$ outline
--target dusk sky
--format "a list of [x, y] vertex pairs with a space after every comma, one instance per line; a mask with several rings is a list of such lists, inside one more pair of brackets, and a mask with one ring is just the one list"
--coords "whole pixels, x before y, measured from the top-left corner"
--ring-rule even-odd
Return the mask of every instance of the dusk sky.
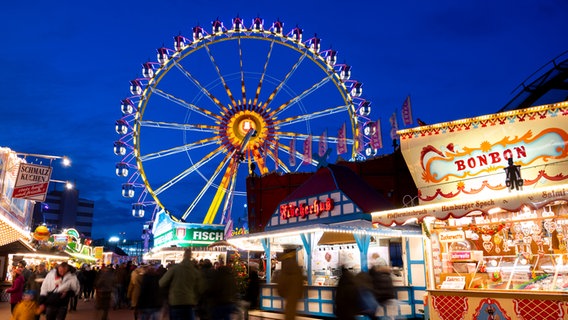
[[[351, 64], [353, 77], [363, 83], [365, 98], [373, 102], [373, 118], [381, 118], [384, 131], [388, 130], [388, 119], [394, 111], [399, 112], [405, 97], [411, 95], [415, 126], [417, 117], [429, 124], [494, 113], [514, 97], [514, 90], [529, 76], [543, 65], [568, 50], [565, 32], [568, 19], [568, 2], [563, 0], [543, 1], [294, 1], [102, 1], [88, 2], [63, 0], [56, 2], [30, 1], [12, 1], [5, 3], [0, 11], [0, 28], [2, 77], [0, 83], [0, 145], [24, 153], [70, 156], [74, 166], [64, 170], [56, 168], [52, 179], [75, 181], [81, 197], [95, 201], [93, 238], [107, 237], [125, 232], [128, 239], [139, 239], [143, 225], [149, 218], [134, 218], [131, 214], [131, 200], [121, 197], [122, 179], [115, 175], [115, 163], [120, 160], [113, 152], [113, 142], [118, 139], [113, 124], [121, 117], [120, 101], [129, 95], [129, 81], [140, 76], [142, 63], [156, 60], [156, 49], [164, 45], [171, 47], [175, 34], [191, 35], [191, 28], [199, 24], [209, 31], [212, 20], [219, 18], [227, 27], [237, 14], [248, 25], [257, 16], [263, 18], [267, 27], [279, 18], [287, 31], [299, 25], [307, 36], [317, 34], [322, 40], [322, 47], [338, 50], [339, 60]], [[387, 134], [383, 134], [383, 155], [392, 152]]]

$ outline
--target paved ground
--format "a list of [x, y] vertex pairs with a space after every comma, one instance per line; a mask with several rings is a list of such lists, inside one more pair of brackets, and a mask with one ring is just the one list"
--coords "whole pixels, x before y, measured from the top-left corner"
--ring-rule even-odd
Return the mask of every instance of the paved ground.
[[[79, 301], [77, 308], [77, 311], [69, 312], [67, 315], [66, 320], [97, 320], [95, 316], [94, 302], [92, 300], [87, 302]], [[116, 310], [110, 310], [109, 320], [133, 320], [134, 318], [132, 310], [124, 309], [120, 309]], [[11, 316], [10, 308], [10, 304], [7, 302], [0, 302], [0, 320], [10, 320]], [[44, 320], [45, 316], [40, 319]]]

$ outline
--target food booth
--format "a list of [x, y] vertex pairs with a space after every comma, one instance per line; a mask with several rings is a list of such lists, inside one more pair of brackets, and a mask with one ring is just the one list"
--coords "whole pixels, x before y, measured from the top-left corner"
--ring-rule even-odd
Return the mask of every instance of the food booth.
[[197, 260], [208, 259], [213, 263], [220, 261], [226, 262], [228, 247], [211, 245], [224, 239], [225, 231], [225, 225], [188, 223], [173, 220], [171, 216], [162, 209], [157, 214], [152, 230], [154, 240], [154, 244], [151, 250], [143, 255], [143, 260], [150, 263], [157, 262], [165, 266], [172, 263], [178, 263], [183, 259], [183, 255], [186, 248], [192, 247], [192, 258]]
[[428, 308], [430, 319], [568, 319], [568, 164], [568, 101], [554, 104], [541, 106], [398, 131], [402, 152], [419, 191], [419, 205], [414, 207], [374, 212], [373, 221], [385, 226], [400, 225], [414, 220], [422, 221], [427, 262], [428, 288]]
[[[263, 251], [266, 257], [274, 257], [285, 249], [295, 248], [298, 262], [307, 278], [304, 299], [300, 300], [297, 306], [298, 313], [306, 316], [333, 317], [335, 290], [342, 266], [355, 273], [368, 270], [372, 265], [392, 261], [390, 245], [396, 243], [403, 249], [399, 257], [403, 266], [394, 273], [398, 302], [376, 311], [378, 315], [391, 315], [399, 318], [415, 318], [419, 313], [426, 288], [421, 229], [417, 225], [392, 228], [372, 225], [370, 211], [393, 206], [375, 190], [369, 187], [363, 180], [347, 167], [336, 165], [321, 168], [310, 178], [281, 202], [274, 211], [264, 231], [231, 237], [228, 241], [241, 249], [253, 251]], [[261, 285], [260, 302], [260, 309], [266, 311], [283, 312], [284, 302], [277, 292], [276, 285], [272, 283], [273, 273], [279, 272], [280, 263], [272, 264], [278, 260], [266, 259], [265, 282]]]

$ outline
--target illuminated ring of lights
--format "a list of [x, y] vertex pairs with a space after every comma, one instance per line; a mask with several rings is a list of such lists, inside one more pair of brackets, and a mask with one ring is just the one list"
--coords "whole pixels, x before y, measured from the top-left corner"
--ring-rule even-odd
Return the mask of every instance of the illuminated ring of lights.
[[[122, 137], [120, 143], [127, 141], [124, 137], [129, 136], [133, 156], [126, 155], [116, 167], [135, 169], [127, 184], [126, 197], [134, 197], [133, 189], [144, 188], [134, 210], [150, 203], [170, 213], [172, 217], [185, 221], [202, 200], [209, 205], [203, 223], [213, 223], [219, 211], [223, 212], [221, 223], [225, 223], [227, 210], [230, 216], [232, 196], [245, 194], [235, 189], [238, 170], [248, 172], [249, 167], [240, 164], [255, 162], [261, 174], [269, 173], [268, 161], [283, 172], [299, 171], [300, 165], [287, 167], [282, 156], [290, 156], [291, 148], [281, 141], [296, 139], [299, 145], [309, 136], [315, 139], [321, 134], [311, 122], [324, 121], [335, 131], [343, 124], [340, 120], [347, 124], [346, 141], [350, 148], [347, 153], [352, 160], [365, 158], [361, 139], [357, 139], [363, 124], [371, 122], [367, 117], [370, 111], [369, 102], [361, 98], [361, 83], [350, 79], [350, 66], [336, 63], [336, 52], [332, 50], [320, 51], [320, 39], [315, 37], [302, 42], [302, 30], [296, 27], [286, 35], [277, 21], [268, 31], [256, 24], [258, 17], [250, 28], [243, 27], [242, 20], [235, 18], [231, 29], [225, 29], [220, 21], [214, 21], [210, 35], [201, 27], [193, 27], [193, 40], [178, 36], [174, 37], [174, 49], [158, 48], [158, 62], [143, 63], [143, 77], [131, 81], [131, 97], [123, 100], [123, 118], [117, 122], [117, 131]], [[194, 184], [202, 190], [185, 210], [174, 210], [163, 201], [162, 194], [192, 174], [202, 178], [206, 186]], [[190, 160], [190, 166], [167, 181], [153, 184], [147, 168], [152, 161], [172, 156], [184, 152]], [[183, 130], [183, 145], [159, 150], [144, 151], [144, 141], [148, 135], [142, 128]], [[148, 115], [153, 100], [160, 99], [185, 108], [184, 122], [145, 120], [155, 115]], [[299, 93], [291, 88], [288, 82], [300, 68], [305, 58], [318, 68], [324, 77]], [[248, 43], [267, 43], [264, 70], [252, 71], [245, 70], [248, 62], [242, 51]], [[279, 78], [266, 70], [275, 51], [289, 49], [297, 53], [293, 64]], [[163, 90], [161, 86], [171, 74], [182, 74], [197, 92], [188, 98]], [[194, 65], [187, 66], [196, 55], [211, 63], [215, 80], [202, 83], [200, 71], [191, 69]], [[223, 72], [224, 66], [220, 62], [227, 52], [225, 42], [237, 47], [240, 70]], [[330, 87], [334, 87], [335, 105], [317, 106], [309, 110], [305, 106], [318, 90], [322, 90], [320, 97], [327, 96]], [[201, 167], [218, 154], [225, 156], [214, 171], [208, 172]], [[219, 145], [204, 156], [192, 151], [206, 145]], [[280, 131], [284, 127], [299, 124], [306, 127], [299, 131]], [[203, 200], [203, 194], [211, 188], [216, 189], [214, 197]], [[281, 91], [291, 98], [283, 103], [276, 102]], [[302, 163], [302, 153], [297, 146], [294, 156], [298, 163]], [[260, 94], [267, 84], [272, 91], [266, 98]], [[194, 136], [207, 132], [208, 137], [196, 141]], [[252, 90], [247, 90], [248, 80], [257, 82]], [[325, 141], [336, 144], [338, 139], [330, 135]], [[202, 121], [191, 122], [197, 117], [210, 120], [209, 125]], [[154, 201], [144, 201], [147, 194], [151, 195]], [[213, 94], [221, 88], [225, 95]], [[255, 129], [254, 134], [247, 134], [247, 129]], [[167, 109], [157, 102], [156, 108]], [[298, 110], [290, 117], [289, 110]], [[312, 166], [318, 162], [312, 158]]]

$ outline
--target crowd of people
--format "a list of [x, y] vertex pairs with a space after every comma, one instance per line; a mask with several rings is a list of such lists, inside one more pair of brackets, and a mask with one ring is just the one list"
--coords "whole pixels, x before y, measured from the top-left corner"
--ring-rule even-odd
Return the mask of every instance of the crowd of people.
[[65, 262], [59, 264], [48, 271], [45, 264], [41, 263], [32, 270], [28, 269], [24, 260], [20, 260], [12, 269], [12, 286], [5, 291], [10, 294], [12, 320], [36, 320], [45, 318], [47, 320], [64, 320], [68, 312], [76, 312], [78, 299], [95, 302], [96, 320], [108, 320], [112, 309], [131, 309], [134, 320], [150, 320], [167, 319], [172, 320], [201, 319], [205, 320], [230, 319], [231, 314], [244, 314], [245, 310], [258, 308], [259, 278], [256, 270], [248, 270], [246, 291], [242, 291], [237, 284], [236, 277], [232, 263], [226, 264], [222, 261], [213, 263], [207, 259], [197, 261], [191, 258], [191, 249], [186, 249], [182, 262], [164, 267], [160, 264], [156, 265], [135, 265], [130, 262], [114, 265], [104, 265], [100, 267], [92, 267], [86, 264], [77, 269]]
[[[193, 259], [191, 249], [186, 249], [182, 262], [164, 268], [161, 264], [136, 266], [130, 262], [114, 265], [104, 265], [100, 267], [92, 267], [85, 264], [76, 269], [64, 261], [48, 271], [45, 264], [41, 263], [32, 270], [28, 269], [24, 260], [20, 260], [13, 268], [12, 286], [6, 290], [10, 295], [12, 320], [39, 320], [44, 314], [46, 320], [64, 320], [68, 312], [76, 312], [78, 299], [95, 302], [96, 320], [108, 320], [111, 309], [126, 308], [132, 310], [134, 320], [229, 320], [236, 314], [244, 316], [249, 309], [258, 309], [260, 288], [260, 281], [257, 270], [249, 269], [245, 289], [240, 287], [236, 278], [235, 263], [212, 262], [207, 259], [197, 261]], [[368, 272], [352, 273], [344, 268], [336, 289], [335, 302], [335, 314], [338, 319], [352, 320], [361, 314], [375, 320], [375, 312], [380, 304], [384, 305], [396, 296], [388, 266], [375, 266]], [[306, 278], [293, 250], [280, 256], [283, 267], [274, 274], [274, 281], [279, 294], [284, 300], [285, 319], [294, 319], [297, 315], [296, 304], [303, 297]]]

